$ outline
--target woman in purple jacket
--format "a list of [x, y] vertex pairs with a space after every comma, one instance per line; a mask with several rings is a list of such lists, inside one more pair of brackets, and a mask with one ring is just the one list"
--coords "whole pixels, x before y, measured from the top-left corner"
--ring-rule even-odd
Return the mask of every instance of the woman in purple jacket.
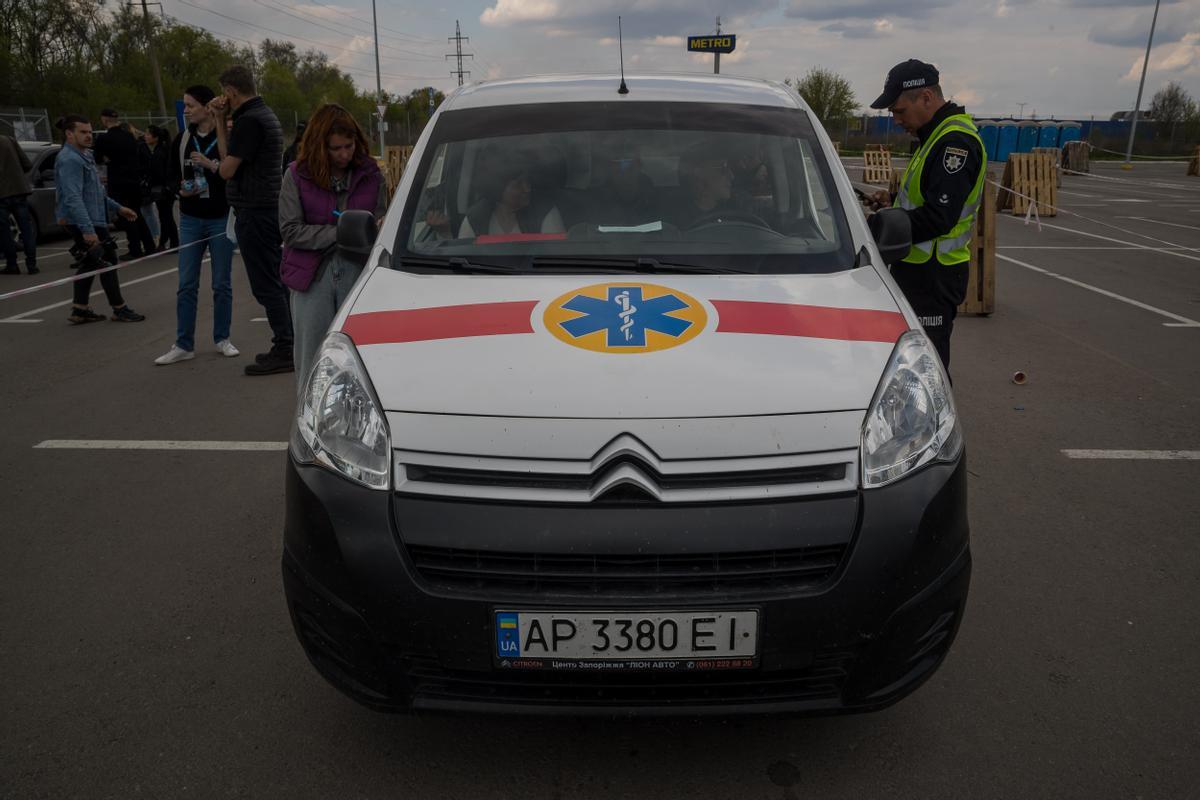
[[301, 140], [298, 157], [284, 173], [279, 200], [279, 216], [283, 247], [281, 278], [291, 291], [291, 311], [294, 330], [294, 357], [298, 384], [303, 387], [319, 346], [338, 311], [365, 265], [340, 252], [336, 245], [337, 218], [347, 209], [366, 210], [381, 218], [388, 202], [382, 173], [370, 154], [365, 134], [355, 119], [343, 107], [329, 103], [312, 114]]

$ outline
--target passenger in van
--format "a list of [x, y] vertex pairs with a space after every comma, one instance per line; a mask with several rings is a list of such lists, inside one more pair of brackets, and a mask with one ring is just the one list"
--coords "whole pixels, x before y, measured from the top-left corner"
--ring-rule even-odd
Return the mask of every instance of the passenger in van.
[[604, 176], [604, 181], [598, 189], [592, 215], [594, 224], [605, 226], [633, 226], [660, 220], [662, 212], [660, 199], [653, 181], [644, 173], [638, 147], [632, 141], [623, 139], [609, 145], [603, 154], [600, 168]]
[[524, 233], [566, 233], [559, 210], [553, 204], [534, 195], [531, 181], [529, 159], [496, 149], [485, 153], [481, 159], [483, 172], [480, 183], [482, 197], [468, 211], [459, 231], [459, 239], [473, 238], [479, 235], [500, 235]]

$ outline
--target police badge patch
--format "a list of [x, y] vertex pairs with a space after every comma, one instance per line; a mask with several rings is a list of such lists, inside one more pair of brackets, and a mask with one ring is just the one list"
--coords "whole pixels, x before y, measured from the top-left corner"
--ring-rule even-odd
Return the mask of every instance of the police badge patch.
[[968, 151], [964, 149], [951, 147], [947, 147], [944, 152], [943, 161], [944, 170], [949, 174], [953, 174], [962, 169], [965, 164], [968, 155]]

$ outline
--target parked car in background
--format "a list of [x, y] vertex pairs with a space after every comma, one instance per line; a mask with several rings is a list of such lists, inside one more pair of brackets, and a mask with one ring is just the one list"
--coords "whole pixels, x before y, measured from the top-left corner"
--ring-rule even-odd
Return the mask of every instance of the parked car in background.
[[[55, 188], [54, 171], [55, 161], [61, 145], [43, 142], [23, 142], [19, 145], [32, 164], [28, 177], [34, 190], [30, 198], [31, 214], [35, 228], [35, 238], [39, 241], [49, 235], [62, 233], [62, 227], [58, 224], [55, 212]], [[14, 240], [20, 237], [15, 221], [10, 217], [6, 221], [13, 233]]]

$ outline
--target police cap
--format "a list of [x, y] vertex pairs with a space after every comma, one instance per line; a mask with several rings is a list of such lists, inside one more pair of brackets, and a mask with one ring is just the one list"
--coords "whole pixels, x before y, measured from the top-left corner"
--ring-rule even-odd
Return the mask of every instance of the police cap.
[[874, 109], [884, 109], [892, 106], [902, 92], [912, 89], [937, 86], [939, 82], [939, 72], [934, 66], [915, 59], [910, 59], [894, 66], [888, 73], [883, 93], [870, 106]]

